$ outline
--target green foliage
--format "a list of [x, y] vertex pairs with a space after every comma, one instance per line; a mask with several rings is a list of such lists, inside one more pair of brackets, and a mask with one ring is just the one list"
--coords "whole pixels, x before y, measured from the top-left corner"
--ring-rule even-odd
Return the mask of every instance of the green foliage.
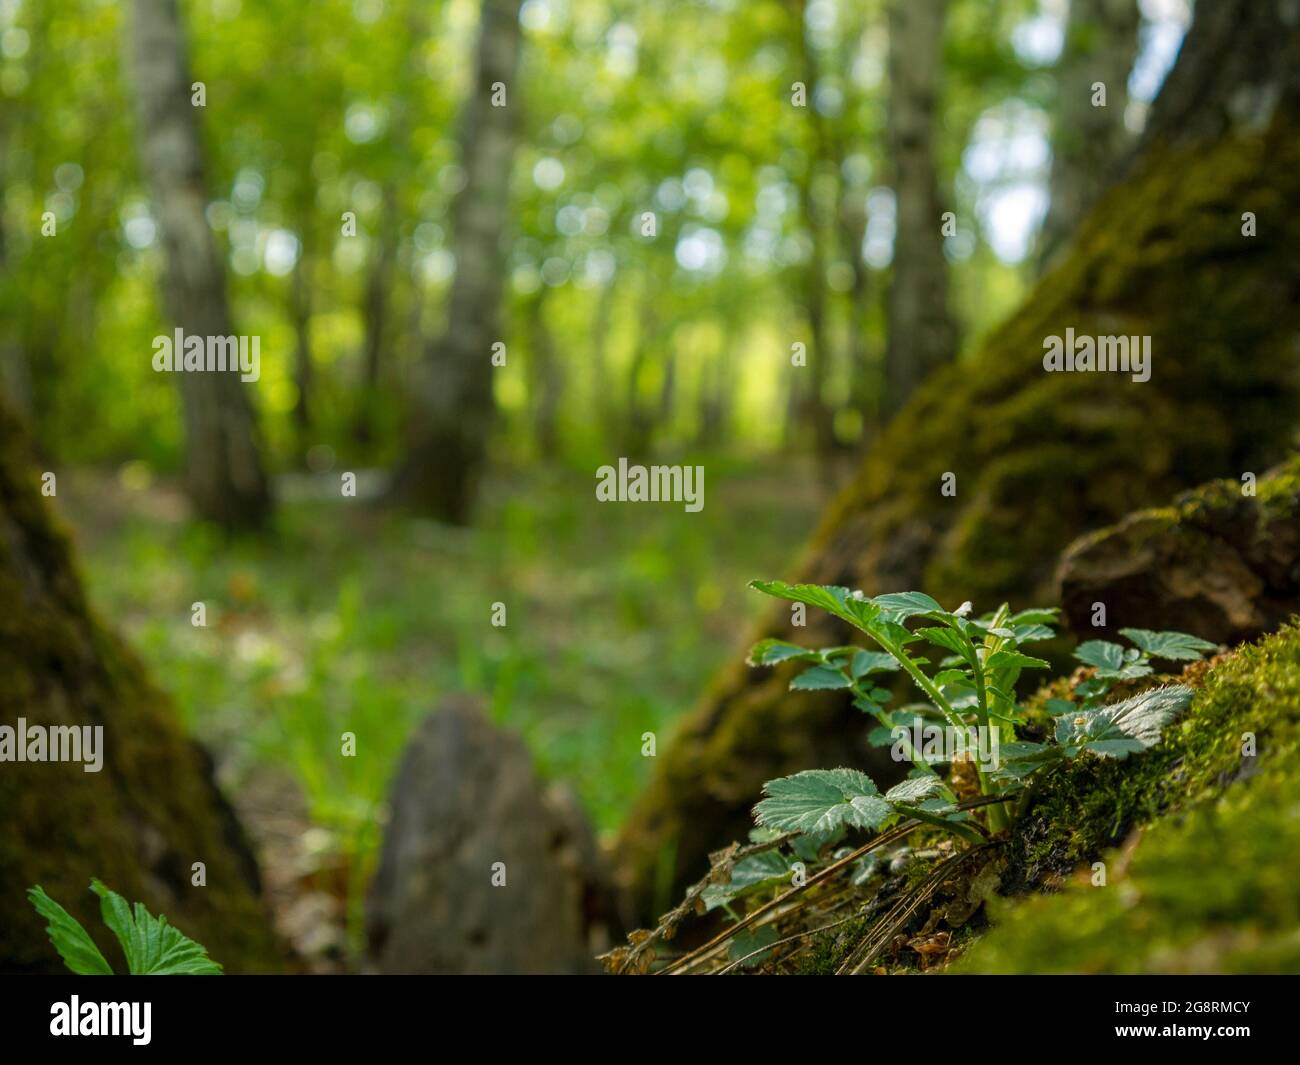
[[[1114, 684], [1151, 674], [1150, 657], [1195, 658], [1214, 645], [1181, 633], [1123, 630], [1136, 649], [1094, 639], [1079, 646], [1075, 656], [1095, 671], [1080, 689], [1084, 702], [1051, 707], [1056, 723], [1054, 743], [1018, 741], [1014, 729], [1028, 720], [1014, 693], [1021, 671], [1050, 668], [1047, 661], [1021, 652], [1020, 645], [1053, 638], [1054, 609], [1036, 609], [1012, 615], [1006, 606], [980, 618], [969, 618], [969, 602], [950, 612], [924, 593], [906, 591], [869, 598], [842, 587], [755, 581], [751, 586], [771, 596], [822, 607], [867, 635], [882, 649], [874, 652], [841, 647], [811, 653], [779, 641], [765, 640], [751, 651], [749, 662], [765, 666], [794, 660], [816, 662], [790, 683], [793, 690], [850, 689], [856, 706], [875, 717], [886, 737], [904, 726], [898, 744], [914, 763], [913, 777], [882, 796], [867, 775], [852, 769], [811, 770], [768, 782], [754, 812], [759, 824], [785, 832], [823, 832], [840, 827], [879, 829], [903, 815], [937, 824], [958, 835], [975, 838], [953, 795], [906, 732], [908, 716], [943, 722], [963, 735], [972, 726], [1006, 733], [1001, 763], [976, 769], [982, 795], [1006, 800], [1020, 792], [1032, 776], [1087, 753], [1118, 760], [1156, 745], [1165, 726], [1187, 706], [1192, 692], [1184, 686], [1165, 686], [1107, 706], [1105, 699]], [[863, 681], [873, 669], [903, 669], [925, 700], [892, 712], [884, 708], [890, 693]], [[949, 653], [927, 674], [928, 660], [908, 650], [920, 640]], [[989, 807], [989, 828], [1006, 828], [1007, 816], [997, 803]], [[933, 623], [906, 628], [913, 621]]]
[[844, 768], [829, 770], [810, 770], [768, 782], [764, 790], [767, 797], [754, 806], [758, 823], [777, 831], [827, 834], [841, 827], [878, 829], [896, 813], [891, 804], [883, 798], [870, 778], [860, 771]]
[[[192, 940], [168, 923], [165, 916], [153, 917], [139, 901], [133, 907], [95, 878], [90, 887], [101, 898], [101, 913], [105, 924], [115, 935], [122, 948], [131, 975], [218, 975], [222, 968], [208, 957], [206, 948]], [[48, 919], [47, 932], [52, 943], [70, 970], [80, 975], [112, 975], [112, 970], [82, 925], [37, 885], [27, 891], [30, 901], [39, 914]]]
[[[1296, 853], [1300, 853], [1300, 781], [1293, 769], [1300, 750], [1300, 629], [1293, 624], [1214, 663], [1206, 673], [1188, 711], [1149, 754], [1131, 768], [1107, 759], [1076, 762], [1046, 783], [1012, 847], [1023, 854], [1027, 874], [1057, 877], [1079, 871], [1059, 892], [998, 901], [992, 910], [993, 926], [958, 962], [955, 971], [990, 973], [1266, 973], [1300, 972], [1300, 882], [1294, 874]], [[1109, 876], [1105, 888], [1094, 886], [1090, 865], [1105, 859]], [[1111, 857], [1106, 848], [1127, 840], [1123, 856]], [[1253, 754], [1242, 748], [1246, 733], [1257, 740]]]
[[112, 975], [112, 970], [82, 925], [43, 891], [40, 884], [28, 889], [28, 897], [36, 911], [49, 922], [46, 929], [51, 942], [70, 970], [79, 975]]

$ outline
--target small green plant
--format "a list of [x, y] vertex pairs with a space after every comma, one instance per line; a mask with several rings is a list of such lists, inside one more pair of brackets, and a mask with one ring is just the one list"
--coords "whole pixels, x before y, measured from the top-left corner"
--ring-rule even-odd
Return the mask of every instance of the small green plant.
[[[790, 661], [808, 664], [792, 681], [791, 690], [847, 690], [856, 706], [877, 720], [874, 743], [893, 742], [914, 765], [907, 779], [883, 794], [864, 772], [848, 768], [809, 770], [768, 782], [754, 812], [759, 825], [776, 833], [797, 833], [825, 840], [847, 828], [882, 830], [904, 817], [930, 823], [973, 843], [1010, 826], [1042, 772], [1086, 752], [1119, 760], [1157, 744], [1163, 727], [1187, 706], [1193, 692], [1182, 684], [1159, 687], [1109, 705], [1104, 701], [1116, 684], [1152, 674], [1151, 659], [1195, 660], [1215, 645], [1183, 633], [1121, 629], [1134, 648], [1096, 639], [1080, 644], [1074, 657], [1096, 671], [1074, 691], [1082, 700], [1048, 699], [1056, 730], [1051, 742], [1030, 742], [1015, 735], [1028, 718], [1014, 691], [1023, 670], [1049, 668], [1048, 661], [1023, 653], [1022, 646], [1054, 638], [1055, 609], [1033, 609], [1012, 613], [1006, 605], [983, 617], [970, 618], [971, 603], [950, 611], [922, 592], [903, 592], [870, 598], [842, 587], [755, 581], [750, 586], [770, 596], [822, 608], [870, 637], [878, 649], [843, 646], [813, 651], [776, 639], [761, 640], [750, 652], [750, 664], [768, 666]], [[1003, 737], [996, 765], [975, 765], [986, 826], [969, 810], [961, 809], [950, 783], [937, 773], [932, 758], [909, 738], [907, 723], [931, 722], [961, 743], [981, 730]], [[923, 698], [892, 711], [891, 692], [877, 682], [881, 673], [905, 672]], [[917, 652], [922, 647], [935, 648], [941, 657], [934, 664]]]
[[[222, 967], [208, 957], [206, 948], [186, 936], [168, 922], [165, 916], [153, 917], [139, 901], [132, 908], [123, 897], [112, 891], [97, 879], [92, 879], [90, 888], [101, 898], [101, 918], [121, 944], [130, 975], [219, 975]], [[35, 910], [50, 923], [45, 927], [49, 938], [69, 969], [78, 975], [113, 975], [113, 971], [83, 926], [37, 884], [28, 890], [28, 896]]]

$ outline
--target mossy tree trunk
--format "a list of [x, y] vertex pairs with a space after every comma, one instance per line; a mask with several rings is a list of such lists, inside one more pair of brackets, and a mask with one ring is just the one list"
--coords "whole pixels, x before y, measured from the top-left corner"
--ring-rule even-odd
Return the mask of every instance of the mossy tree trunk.
[[[1229, 0], [1202, 5], [1125, 180], [1098, 201], [1065, 254], [1012, 318], [970, 358], [942, 369], [923, 385], [866, 458], [858, 476], [831, 507], [795, 575], [801, 581], [846, 585], [872, 594], [922, 588], [952, 607], [970, 598], [980, 610], [1050, 601], [1056, 556], [1077, 536], [1207, 479], [1259, 469], [1284, 451], [1300, 408], [1294, 337], [1300, 325], [1300, 218], [1292, 207], [1300, 200], [1300, 31], [1282, 18], [1285, 5]], [[707, 851], [745, 834], [763, 782], [800, 769], [841, 764], [870, 765], [863, 716], [834, 694], [788, 693], [789, 672], [748, 670], [737, 647], [735, 665], [724, 671], [660, 756], [656, 773], [618, 839], [619, 875], [643, 917], [705, 870]], [[1143, 384], [1119, 373], [1045, 373], [1044, 340], [1071, 327], [1080, 335], [1150, 335], [1152, 377]], [[789, 610], [778, 608], [754, 632], [814, 646], [841, 643], [850, 635], [810, 612], [807, 629], [792, 628]], [[1255, 236], [1243, 235], [1244, 212], [1256, 215]], [[956, 476], [956, 496], [940, 493], [948, 473]]]
[[[0, 972], [62, 972], [63, 967], [24, 891], [38, 883], [87, 926], [110, 962], [121, 968], [121, 953], [104, 929], [88, 882], [94, 875], [132, 900], [140, 900], [206, 946], [228, 972], [275, 970], [282, 960], [260, 899], [256, 866], [233, 813], [213, 783], [211, 763], [204, 752], [181, 733], [167, 698], [151, 684], [138, 661], [89, 611], [66, 538], [56, 526], [41, 496], [41, 473], [30, 462], [27, 439], [12, 413], [0, 406], [0, 678], [0, 724], [17, 730], [19, 717], [29, 726], [102, 726], [102, 768], [88, 773], [80, 762], [3, 761], [0, 770]], [[204, 862], [207, 886], [193, 886], [195, 862]]]

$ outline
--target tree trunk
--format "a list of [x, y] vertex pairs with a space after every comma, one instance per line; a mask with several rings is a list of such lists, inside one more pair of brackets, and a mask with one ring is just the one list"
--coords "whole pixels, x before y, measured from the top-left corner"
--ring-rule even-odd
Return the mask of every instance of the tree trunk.
[[[222, 259], [205, 215], [207, 199], [198, 117], [192, 103], [186, 44], [175, 0], [134, 0], [129, 35], [130, 62], [134, 73], [138, 144], [165, 255], [161, 283], [164, 308], [171, 323], [190, 337], [232, 336]], [[255, 414], [238, 372], [187, 372], [179, 374], [186, 438], [186, 480], [188, 493], [198, 514], [229, 527], [254, 527], [265, 521], [270, 511], [270, 490], [263, 469]]]
[[[1107, 185], [1132, 139], [1123, 120], [1128, 99], [1127, 82], [1137, 52], [1140, 17], [1136, 0], [1071, 0], [1064, 47], [1057, 69], [1057, 101], [1053, 135], [1053, 156], [1050, 183], [1050, 203], [1039, 238], [1039, 262], [1044, 264], [1061, 245]], [[1093, 104], [1096, 83], [1105, 85], [1105, 106]]]
[[554, 459], [560, 452], [559, 421], [559, 407], [564, 385], [564, 372], [545, 318], [546, 289], [544, 288], [528, 300], [525, 310], [530, 362], [528, 377], [533, 420], [533, 431], [539, 455], [548, 460]]
[[391, 182], [384, 186], [382, 202], [382, 215], [368, 272], [362, 309], [363, 325], [362, 375], [361, 392], [355, 417], [353, 432], [354, 439], [361, 444], [372, 444], [376, 437], [375, 427], [391, 303], [391, 281], [398, 243], [398, 213], [397, 190]]
[[[73, 564], [69, 543], [43, 503], [39, 470], [31, 465], [28, 439], [7, 407], [0, 404], [0, 674], [7, 679], [0, 693], [0, 724], [16, 731], [22, 717], [30, 737], [33, 726], [102, 727], [101, 770], [87, 773], [81, 761], [0, 762], [0, 906], [7, 917], [0, 924], [0, 972], [59, 972], [65, 970], [23, 892], [38, 883], [87, 926], [110, 962], [119, 955], [104, 931], [88, 881], [97, 876], [132, 900], [139, 900], [209, 948], [211, 956], [231, 972], [274, 970], [282, 963], [259, 893], [257, 868], [233, 813], [214, 784], [209, 757], [181, 733], [168, 699], [151, 683], [137, 659], [91, 614]], [[194, 862], [206, 866], [206, 886], [192, 886]]]
[[[445, 333], [430, 346], [412, 397], [414, 416], [408, 454], [394, 485], [396, 495], [444, 520], [463, 524], [469, 517], [494, 418], [492, 344], [505, 341], [497, 324], [506, 270], [504, 243], [509, 211], [509, 182], [521, 96], [516, 80], [521, 45], [520, 0], [483, 0], [476, 75], [462, 117], [460, 149], [465, 182], [453, 205], [453, 248], [456, 264]], [[506, 94], [506, 106], [493, 106], [492, 98], [499, 85]]]
[[[1051, 602], [1055, 558], [1076, 536], [1212, 477], [1262, 469], [1285, 449], [1300, 409], [1293, 340], [1300, 325], [1299, 215], [1287, 206], [1300, 201], [1300, 28], [1284, 23], [1276, 5], [1226, 0], [1201, 6], [1168, 87], [1152, 107], [1154, 130], [1124, 181], [1095, 205], [1061, 262], [971, 360], [939, 370], [887, 429], [852, 483], [829, 510], [796, 572], [797, 580], [848, 586], [872, 594], [921, 588], [951, 606], [970, 598], [981, 612], [1009, 599], [1015, 607]], [[624, 827], [619, 843], [620, 875], [642, 917], [705, 869], [708, 850], [744, 834], [763, 782], [806, 767], [869, 764], [863, 716], [834, 694], [787, 693], [790, 672], [749, 670], [736, 647], [734, 665], [724, 671], [660, 757], [655, 777]], [[1072, 326], [1079, 335], [1150, 335], [1152, 380], [1142, 384], [1118, 373], [1044, 373], [1044, 340]], [[752, 634], [783, 637], [811, 647], [842, 643], [850, 635], [810, 611], [807, 629], [792, 629], [788, 610], [777, 609]], [[1243, 236], [1241, 214], [1256, 212], [1258, 236]], [[1176, 116], [1194, 98], [1191, 135]], [[956, 496], [940, 494], [945, 472], [956, 477]], [[1240, 99], [1259, 104], [1238, 111], [1228, 105]], [[1238, 69], [1238, 81], [1221, 76], [1225, 65]], [[1248, 64], [1235, 58], [1242, 47], [1253, 53]]]
[[943, 209], [936, 171], [934, 143], [946, 0], [892, 0], [889, 10], [889, 75], [888, 140], [893, 163], [896, 222], [891, 281], [887, 299], [886, 412], [893, 415], [935, 368], [954, 358], [957, 332], [948, 308], [948, 273], [941, 230]]

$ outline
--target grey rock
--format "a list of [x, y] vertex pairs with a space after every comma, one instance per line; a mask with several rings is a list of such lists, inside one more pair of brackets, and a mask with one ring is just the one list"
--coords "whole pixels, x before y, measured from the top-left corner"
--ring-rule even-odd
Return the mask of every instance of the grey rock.
[[368, 969], [384, 973], [583, 973], [600, 971], [593, 955], [607, 948], [614, 933], [612, 897], [590, 827], [575, 797], [563, 789], [542, 787], [523, 742], [495, 727], [472, 699], [453, 696], [416, 728], [390, 792], [391, 816], [367, 907]]

